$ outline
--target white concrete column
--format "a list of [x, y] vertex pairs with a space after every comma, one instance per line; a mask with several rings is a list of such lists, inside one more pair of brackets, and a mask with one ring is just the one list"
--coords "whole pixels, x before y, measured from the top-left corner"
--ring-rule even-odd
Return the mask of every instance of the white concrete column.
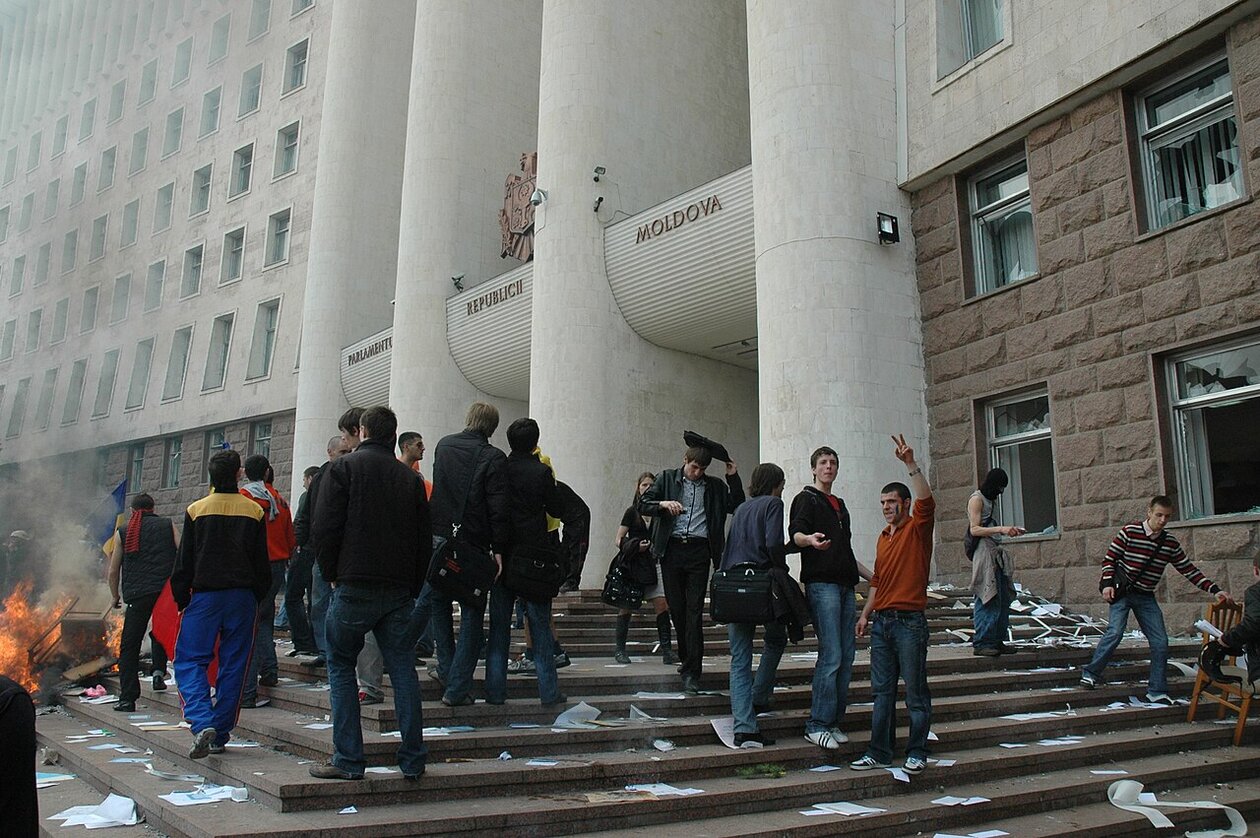
[[415, 5], [411, 0], [379, 0], [373, 3], [337, 3], [333, 4], [318, 146], [318, 177], [315, 185], [302, 317], [302, 339], [295, 422], [293, 495], [300, 493], [302, 469], [325, 461], [325, 445], [346, 405], [340, 381], [340, 351], [346, 344], [389, 325], [398, 255], [399, 215]]
[[468, 404], [479, 399], [493, 403], [501, 410], [502, 428], [525, 412], [522, 403], [481, 393], [468, 382], [452, 360], [447, 342], [445, 301], [455, 292], [451, 277], [462, 275], [468, 288], [518, 265], [514, 259], [501, 259], [498, 214], [503, 205], [503, 185], [507, 175], [518, 167], [520, 155], [537, 149], [538, 77], [542, 0], [472, 0], [468, 2], [421, 4], [416, 15], [395, 300], [390, 400], [403, 427], [420, 431], [432, 447], [440, 436], [462, 429]]
[[[720, 0], [621, 2], [617, 0], [547, 0], [544, 7], [539, 115], [539, 187], [549, 194], [536, 216], [530, 410], [541, 424], [543, 449], [549, 452], [558, 472], [586, 500], [592, 511], [592, 550], [583, 575], [583, 587], [597, 587], [604, 577], [618, 519], [631, 499], [638, 472], [681, 465], [683, 429], [693, 428], [728, 443], [747, 473], [755, 463], [755, 379], [751, 371], [652, 346], [630, 330], [611, 293], [606, 276], [602, 217], [592, 211], [594, 200], [617, 185], [621, 211], [630, 214], [748, 163], [743, 9]], [[595, 166], [605, 166], [607, 181], [595, 185], [591, 175]]]
[[[855, 548], [860, 559], [871, 561], [875, 536], [883, 523], [877, 504], [878, 491], [888, 481], [905, 479], [905, 471], [893, 457], [889, 433], [902, 432], [927, 464], [923, 361], [907, 197], [896, 185], [896, 133], [893, 4], [880, 0], [853, 0], [840, 7], [829, 0], [748, 0], [747, 8], [758, 299], [762, 458], [782, 464], [788, 474], [788, 494], [810, 481], [808, 457], [821, 444], [838, 450], [841, 470], [835, 487], [853, 509]], [[902, 243], [881, 246], [876, 239], [876, 212], [899, 216]]]

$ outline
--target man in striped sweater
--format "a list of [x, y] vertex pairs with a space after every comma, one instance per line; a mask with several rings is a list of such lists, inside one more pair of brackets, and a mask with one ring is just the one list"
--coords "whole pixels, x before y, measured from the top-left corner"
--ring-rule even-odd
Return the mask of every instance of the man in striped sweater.
[[1224, 601], [1232, 601], [1231, 596], [1203, 574], [1190, 560], [1175, 537], [1164, 529], [1173, 514], [1172, 500], [1164, 494], [1151, 498], [1145, 520], [1125, 525], [1113, 539], [1103, 560], [1100, 588], [1104, 600], [1110, 604], [1109, 622], [1091, 661], [1084, 667], [1080, 684], [1090, 690], [1104, 683], [1102, 673], [1124, 634], [1131, 611], [1134, 615], [1150, 646], [1151, 662], [1147, 696], [1148, 702], [1172, 704], [1167, 692], [1168, 640], [1162, 612], [1153, 594], [1166, 566], [1170, 564], [1194, 585]]

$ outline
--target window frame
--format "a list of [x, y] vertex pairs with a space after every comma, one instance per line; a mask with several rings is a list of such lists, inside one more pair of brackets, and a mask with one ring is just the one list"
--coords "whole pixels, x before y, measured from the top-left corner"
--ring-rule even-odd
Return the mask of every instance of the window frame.
[[[131, 285], [134, 275], [130, 272], [126, 272], [115, 277], [111, 291], [109, 314], [107, 325], [113, 326], [126, 320], [130, 312], [131, 296]], [[119, 287], [125, 287], [126, 293], [123, 298], [121, 315], [117, 315], [119, 308]]]
[[[283, 294], [259, 302], [256, 307], [256, 314], [249, 355], [247, 359], [246, 382], [251, 383], [269, 379], [274, 366], [276, 350], [278, 346], [279, 328], [281, 318]], [[264, 313], [264, 308], [274, 313], [274, 323], [270, 328], [271, 340], [270, 347], [266, 348], [265, 341], [261, 346], [266, 353], [265, 362], [259, 370], [255, 362], [260, 348], [259, 339], [266, 340], [267, 326], [261, 319]]]
[[[257, 145], [256, 141], [252, 140], [239, 146], [232, 151], [232, 163], [229, 176], [227, 200], [231, 201], [251, 192], [254, 180], [254, 170], [256, 163], [256, 153]], [[247, 149], [249, 150], [248, 181], [244, 187], [238, 190], [241, 166], [240, 159], [241, 153]]]
[[183, 438], [180, 434], [165, 439], [163, 449], [163, 470], [161, 482], [161, 489], [176, 489], [180, 487], [180, 477], [182, 469], [182, 458]]
[[5, 438], [11, 439], [21, 435], [29, 402], [29, 393], [32, 386], [33, 376], [26, 376], [18, 380], [13, 396], [9, 419], [5, 431]]
[[[138, 230], [139, 216], [142, 206], [141, 197], [138, 196], [123, 206], [119, 235], [119, 251], [134, 246], [138, 240]], [[130, 209], [134, 207], [134, 213]]]
[[[102, 357], [102, 364], [98, 374], [98, 386], [91, 410], [90, 419], [96, 420], [108, 417], [112, 409], [112, 401], [117, 385], [118, 364], [120, 356], [120, 347], [105, 351]], [[113, 365], [108, 390], [104, 389], [105, 372], [107, 360], [113, 357]], [[99, 408], [103, 398], [105, 403], [103, 408]]]
[[133, 132], [131, 151], [129, 158], [128, 173], [129, 178], [147, 169], [150, 132], [149, 126], [145, 125]]
[[[289, 205], [269, 214], [266, 231], [263, 270], [273, 269], [289, 263], [291, 256], [291, 243], [293, 228], [293, 206]], [[276, 258], [273, 249], [278, 227], [277, 218], [282, 215], [284, 216], [284, 252], [282, 256]]]
[[[159, 159], [164, 160], [181, 151], [184, 130], [185, 112], [185, 107], [181, 105], [165, 115], [162, 150]], [[175, 131], [175, 141], [172, 148], [170, 143], [172, 136], [172, 120], [178, 113], [178, 127]]]
[[[124, 413], [143, 410], [147, 401], [148, 388], [152, 377], [152, 363], [157, 344], [155, 335], [137, 340], [133, 354], [133, 366], [128, 381], [127, 393], [124, 399]], [[133, 400], [134, 392], [137, 388], [137, 379], [139, 375], [139, 363], [141, 355], [141, 348], [148, 345], [148, 357], [146, 362], [142, 379], [139, 383], [139, 391], [138, 400]]]
[[[968, 235], [964, 237], [967, 270], [969, 297], [978, 297], [1028, 282], [1040, 276], [1039, 255], [1035, 226], [1036, 219], [1031, 200], [1031, 176], [1028, 170], [1026, 153], [1022, 145], [1017, 149], [1004, 152], [968, 174], [963, 183], [961, 208], [968, 223]], [[998, 277], [991, 277], [981, 259], [986, 252], [985, 241], [987, 220], [1000, 216], [1007, 217], [1023, 207], [1027, 208], [1033, 228], [1031, 240], [1035, 265], [1032, 272], [1012, 281], [1000, 282]], [[1002, 175], [1017, 169], [1021, 166], [1030, 186], [1021, 191], [995, 200], [981, 206], [979, 194], [981, 185]]]
[[[223, 84], [219, 85], [203, 93], [201, 111], [199, 119], [199, 127], [198, 140], [208, 137], [218, 132], [221, 122], [222, 100]], [[214, 121], [212, 127], [207, 128], [206, 123], [208, 98], [213, 94], [217, 94], [217, 101], [214, 108]]]
[[[309, 35], [290, 45], [285, 52], [284, 68], [281, 83], [281, 99], [306, 87], [309, 79], [310, 39]], [[301, 81], [293, 84], [293, 72], [299, 63], [295, 59], [295, 50], [300, 47], [304, 47], [300, 63], [301, 69]]]
[[[189, 218], [194, 218], [206, 214], [210, 211], [212, 204], [213, 172], [213, 161], [193, 170], [189, 202]], [[204, 193], [205, 200], [203, 207], [198, 208], [195, 203], [200, 193]], [[198, 185], [198, 179], [202, 172], [206, 172], [205, 188]]]
[[[170, 350], [168, 354], [168, 362], [160, 403], [164, 404], [182, 399], [187, 382], [187, 377], [196, 334], [195, 323], [187, 323], [176, 328], [172, 334], [172, 340]], [[172, 362], [180, 333], [187, 331], [187, 344], [183, 351], [184, 355], [182, 364], [179, 368], [178, 390], [171, 395], [169, 387], [171, 380]]]
[[57, 383], [59, 376], [59, 366], [54, 366], [45, 370], [36, 407], [33, 429], [37, 431], [47, 430], [51, 423], [52, 408], [55, 401]]
[[[238, 108], [237, 121], [242, 120], [260, 111], [263, 91], [265, 82], [265, 62], [260, 62], [243, 71], [241, 77], [240, 95], [238, 101]], [[247, 76], [256, 70], [258, 74], [258, 80], [255, 86], [256, 98], [251, 108], [245, 110], [246, 80]]]
[[[80, 321], [78, 334], [82, 335], [89, 334], [95, 330], [99, 321], [100, 296], [101, 284], [97, 283], [83, 290], [80, 314]], [[84, 329], [85, 319], [89, 311], [91, 312], [91, 325]], [[92, 304], [89, 308], [86, 302], [90, 293], [92, 297]]]
[[[273, 163], [273, 182], [295, 174], [298, 170], [300, 158], [302, 127], [300, 118], [278, 129], [276, 133], [275, 156]], [[281, 172], [280, 168], [282, 157], [287, 154], [288, 147], [286, 133], [293, 128], [294, 140], [292, 144], [292, 167]]]
[[[175, 46], [173, 58], [170, 88], [174, 89], [185, 83], [190, 79], [195, 45], [193, 36], [189, 36]], [[182, 68], [183, 76], [178, 75], [181, 69], [180, 53], [187, 45], [187, 58]]]
[[[1054, 468], [1055, 456], [1053, 431], [1055, 408], [1047, 385], [1038, 386], [993, 396], [977, 402], [984, 435], [983, 440], [985, 471], [1002, 466], [998, 454], [1000, 449], [1015, 447], [1044, 440], [1050, 445], [1052, 472], [1050, 483], [1053, 492], [1052, 505], [1055, 533], [1062, 533], [1062, 522], [1057, 474]], [[996, 408], [1046, 398], [1050, 425], [1044, 428], [1004, 435], [999, 434], [996, 427]], [[1020, 474], [1010, 474], [1008, 469], [1009, 486], [996, 503], [998, 518], [1004, 525], [1023, 525], [1026, 519], [1020, 502], [1018, 517], [1009, 507], [1020, 486]], [[1044, 529], [1028, 532], [1025, 537], [1045, 536]]]
[[[236, 311], [234, 309], [215, 316], [211, 324], [210, 344], [207, 348], [207, 355], [201, 390], [202, 394], [224, 391], [229, 376], [231, 352], [235, 335], [235, 325]], [[215, 351], [216, 328], [219, 323], [224, 320], [228, 322], [226, 339], [224, 348], [219, 382], [215, 384], [207, 384], [207, 378], [211, 369], [211, 360]]]
[[[164, 299], [168, 267], [166, 257], [162, 257], [149, 263], [146, 267], [144, 295], [142, 301], [142, 313], [146, 313], [160, 309]], [[159, 287], [156, 304], [150, 305], [150, 291], [153, 286], [155, 274], [154, 269], [159, 266], [161, 268], [157, 283]]]
[[[176, 181], [171, 181], [157, 189], [157, 197], [155, 198], [154, 215], [154, 221], [152, 233], [154, 235], [170, 229], [173, 222], [173, 209], [175, 202]], [[166, 214], [165, 224], [159, 226], [158, 221], [159, 208], [161, 207], [161, 194], [169, 187], [171, 193], [171, 197]]]
[[[155, 57], [141, 66], [140, 82], [137, 94], [137, 110], [156, 98], [158, 67], [159, 59]], [[146, 95], [146, 88], [152, 87], [148, 90]]]
[[[67, 384], [67, 389], [60, 424], [63, 427], [78, 423], [81, 414], [87, 376], [89, 368], [89, 357], [77, 358], [72, 362], [71, 371]], [[78, 386], [75, 385], [76, 375], [78, 379]], [[74, 410], [70, 410], [73, 404]]]
[[[205, 240], [188, 245], [184, 250], [181, 262], [181, 267], [179, 301], [183, 301], [200, 295], [205, 276]], [[197, 281], [196, 291], [187, 292], [190, 257], [196, 252], [197, 261], [196, 265]]]
[[[219, 282], [220, 286], [228, 285], [242, 280], [244, 276], [244, 269], [247, 246], [247, 225], [243, 224], [240, 226], [223, 233], [223, 248], [221, 256], [221, 266]], [[229, 237], [233, 237], [239, 232], [240, 248], [240, 255], [236, 276], [227, 276], [228, 267], [232, 262], [229, 258], [228, 241]]]

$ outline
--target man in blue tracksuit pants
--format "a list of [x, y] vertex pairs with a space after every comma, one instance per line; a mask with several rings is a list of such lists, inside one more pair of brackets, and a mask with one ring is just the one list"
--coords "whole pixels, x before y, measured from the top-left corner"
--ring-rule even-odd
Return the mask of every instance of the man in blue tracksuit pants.
[[[175, 647], [174, 668], [185, 719], [190, 723], [194, 741], [189, 756], [197, 760], [211, 753], [222, 753], [237, 719], [244, 682], [253, 646], [257, 606], [272, 588], [263, 508], [238, 492], [237, 480], [241, 464], [239, 453], [228, 449], [212, 455], [208, 466], [212, 493], [188, 506], [171, 585], [173, 597], [183, 616]], [[218, 642], [218, 666], [215, 699], [211, 701], [207, 670], [214, 658]]]

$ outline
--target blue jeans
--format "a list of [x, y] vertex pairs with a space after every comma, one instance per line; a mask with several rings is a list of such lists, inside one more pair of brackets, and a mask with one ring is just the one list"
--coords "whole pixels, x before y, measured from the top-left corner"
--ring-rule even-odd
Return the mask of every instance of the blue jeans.
[[1148, 642], [1151, 656], [1148, 690], [1153, 693], [1167, 693], [1166, 671], [1169, 653], [1167, 635], [1162, 612], [1153, 595], [1134, 591], [1122, 598], [1116, 599], [1110, 606], [1108, 625], [1091, 660], [1083, 669], [1101, 681], [1104, 668], [1120, 642], [1127, 626], [1129, 612], [1133, 613]]
[[324, 579], [317, 561], [312, 567], [310, 621], [315, 645], [321, 655], [327, 656], [326, 627], [326, 617], [330, 602], [332, 591], [330, 584]]
[[[462, 701], [472, 690], [473, 677], [484, 642], [484, 620], [486, 608], [486, 597], [482, 597], [476, 604], [460, 604], [461, 613], [459, 633], [447, 676], [444, 698], [451, 703]], [[435, 591], [433, 601], [434, 607], [439, 607], [442, 595]], [[436, 631], [434, 641], [441, 642]], [[439, 657], [439, 674], [441, 665]]]
[[415, 603], [408, 590], [396, 586], [341, 584], [335, 589], [328, 609], [326, 622], [327, 660], [333, 721], [334, 765], [351, 773], [363, 774], [365, 766], [355, 665], [368, 631], [375, 636], [392, 683], [396, 714], [401, 735], [397, 764], [405, 775], [418, 775], [424, 772], [427, 750], [423, 740], [423, 723], [419, 686], [414, 664], [414, 647], [408, 624]]
[[856, 616], [854, 588], [832, 583], [809, 583], [804, 587], [814, 618], [814, 624], [818, 640], [818, 656], [813, 676], [811, 713], [805, 731], [810, 733], [838, 728], [847, 708], [847, 697], [856, 648], [855, 630]]
[[931, 698], [927, 680], [926, 658], [929, 633], [925, 613], [917, 611], [886, 611], [873, 612], [870, 625], [870, 652], [872, 689], [874, 701], [871, 740], [867, 754], [884, 764], [892, 761], [897, 723], [896, 714], [896, 697], [898, 677], [906, 684], [906, 705], [910, 715], [909, 738], [906, 751], [907, 757], [927, 758], [928, 752], [927, 743], [931, 720]]
[[787, 642], [786, 628], [780, 623], [766, 623], [763, 650], [756, 674], [754, 679], [751, 669], [752, 647], [756, 625], [751, 623], [728, 624], [728, 636], [731, 648], [731, 656], [729, 681], [732, 713], [734, 720], [734, 732], [747, 734], [759, 732], [754, 705], [770, 703], [778, 665]]
[[291, 637], [296, 650], [303, 652], [313, 652], [317, 651], [305, 597], [312, 584], [312, 571], [313, 559], [311, 550], [299, 548], [290, 560], [286, 582], [284, 600], [284, 609], [288, 616]]
[[[216, 744], [225, 744], [237, 720], [244, 681], [254, 642], [254, 631], [257, 620], [257, 603], [252, 590], [247, 587], [214, 591], [194, 592], [188, 605], [184, 610], [174, 651], [174, 671], [185, 718], [190, 724], [193, 735], [210, 726], [216, 730]], [[218, 663], [214, 702], [211, 701], [207, 670], [216, 655], [216, 640]]]
[[256, 697], [259, 675], [275, 675], [278, 671], [278, 665], [274, 642], [275, 598], [284, 587], [287, 561], [271, 561], [270, 565], [271, 575], [271, 586], [265, 598], [257, 607], [257, 617], [258, 625], [255, 631], [253, 652], [245, 681], [243, 699], [253, 701]]
[[[445, 683], [450, 674], [455, 652], [455, 638], [453, 624], [453, 602], [450, 597], [435, 589], [431, 589], [429, 607], [430, 611], [429, 622], [436, 661], [436, 671], [440, 679]], [[417, 602], [417, 614], [420, 607]]]
[[[497, 582], [490, 591], [489, 608], [489, 635], [486, 648], [485, 692], [487, 701], [494, 704], [503, 703], [507, 694], [507, 667], [511, 629], [517, 596]], [[551, 602], [534, 602], [521, 599], [533, 642], [539, 697], [543, 704], [556, 703], [559, 693], [552, 633], [550, 627]]]
[[1008, 636], [1010, 608], [1013, 599], [1011, 583], [1001, 568], [995, 568], [997, 592], [987, 603], [983, 603], [977, 595], [973, 602], [973, 624], [974, 628], [973, 643], [974, 648], [1000, 648]]

